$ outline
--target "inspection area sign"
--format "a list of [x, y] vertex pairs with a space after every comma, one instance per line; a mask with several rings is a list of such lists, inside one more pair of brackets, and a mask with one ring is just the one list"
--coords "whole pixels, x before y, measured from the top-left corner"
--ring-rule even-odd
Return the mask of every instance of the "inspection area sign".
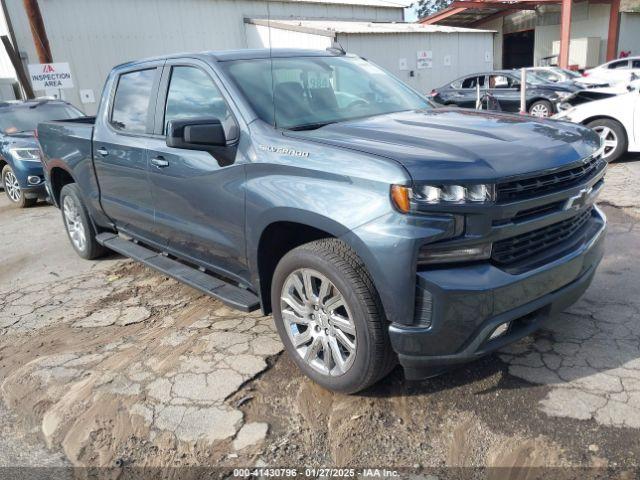
[[29, 73], [33, 89], [37, 90], [62, 89], [71, 88], [74, 86], [69, 64], [67, 63], [48, 63], [46, 64], [32, 64], [28, 65]]

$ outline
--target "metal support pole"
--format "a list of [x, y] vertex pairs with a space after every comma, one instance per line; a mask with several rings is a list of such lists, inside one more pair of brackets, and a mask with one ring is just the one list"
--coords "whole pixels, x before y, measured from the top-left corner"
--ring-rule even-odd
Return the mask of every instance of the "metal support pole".
[[619, 29], [619, 25], [620, 21], [619, 18], [620, 0], [611, 0], [608, 33], [606, 60], [609, 61], [616, 59], [618, 55], [617, 52]]
[[9, 39], [6, 35], [2, 35], [0, 38], [16, 72], [18, 79], [27, 99], [33, 99], [35, 96], [31, 85], [22, 63], [17, 53], [14, 49]]
[[572, 0], [562, 0], [561, 11], [561, 30], [560, 41], [559, 64], [560, 68], [568, 68], [569, 60], [570, 39], [571, 19]]
[[526, 90], [527, 86], [526, 79], [526, 69], [522, 67], [521, 71], [521, 75], [520, 96], [520, 114], [527, 114], [526, 99]]
[[479, 80], [476, 84], [476, 110], [478, 110], [482, 109], [480, 93], [480, 89]]
[[39, 7], [38, 0], [23, 0], [34, 42], [35, 47], [40, 63], [52, 63], [52, 56], [48, 39], [42, 15]]

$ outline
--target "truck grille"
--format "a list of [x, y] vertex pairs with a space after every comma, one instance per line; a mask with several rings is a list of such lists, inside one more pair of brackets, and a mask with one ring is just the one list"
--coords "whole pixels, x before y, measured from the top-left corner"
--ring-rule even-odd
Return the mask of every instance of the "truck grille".
[[594, 158], [576, 167], [550, 174], [497, 184], [497, 200], [500, 202], [515, 201], [529, 198], [566, 189], [586, 181], [597, 173], [606, 163], [599, 158]]
[[575, 216], [563, 221], [523, 234], [510, 238], [496, 242], [493, 247], [492, 259], [495, 263], [505, 266], [512, 265], [528, 259], [549, 249], [560, 245], [566, 242], [568, 244], [574, 235], [579, 232], [589, 219], [592, 213], [592, 208], [589, 209]]

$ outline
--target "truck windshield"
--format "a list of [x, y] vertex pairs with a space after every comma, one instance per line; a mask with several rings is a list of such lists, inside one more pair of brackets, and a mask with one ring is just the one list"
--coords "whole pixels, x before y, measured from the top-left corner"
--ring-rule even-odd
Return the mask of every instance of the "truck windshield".
[[430, 108], [432, 104], [382, 69], [360, 58], [348, 56], [334, 57], [299, 57], [232, 61], [222, 64], [230, 78], [234, 81], [261, 120], [280, 128], [298, 130], [315, 129], [331, 123], [394, 112]]
[[8, 106], [0, 109], [0, 130], [5, 134], [12, 134], [24, 132], [33, 132], [37, 127], [38, 123], [51, 120], [60, 120], [73, 118], [83, 116], [82, 112], [74, 107], [65, 104], [41, 103], [34, 102]]

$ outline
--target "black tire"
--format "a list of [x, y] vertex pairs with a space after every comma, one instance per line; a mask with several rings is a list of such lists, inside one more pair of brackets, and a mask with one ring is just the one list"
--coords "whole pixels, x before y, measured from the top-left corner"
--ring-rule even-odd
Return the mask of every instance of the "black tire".
[[[303, 373], [322, 386], [330, 390], [345, 393], [355, 393], [372, 385], [388, 374], [398, 361], [391, 347], [387, 330], [388, 326], [379, 297], [364, 264], [348, 245], [338, 239], [323, 239], [300, 246], [287, 253], [279, 262], [274, 273], [271, 292], [271, 300], [276, 327], [288, 353]], [[319, 372], [308, 365], [296, 350], [287, 332], [281, 310], [281, 296], [285, 282], [291, 273], [301, 268], [312, 269], [324, 275], [339, 290], [349, 307], [355, 327], [356, 339], [355, 357], [349, 369], [341, 375], [333, 376]]]
[[624, 127], [617, 120], [603, 118], [592, 121], [587, 124], [588, 127], [595, 130], [601, 136], [605, 133], [604, 129], [610, 129], [610, 135], [606, 135], [607, 138], [614, 137], [617, 144], [615, 148], [611, 149], [605, 148], [605, 153], [604, 157], [607, 162], [612, 162], [618, 159], [627, 152], [628, 146], [628, 139]]
[[14, 185], [8, 188], [5, 186], [9, 181], [7, 177], [14, 179], [17, 179], [13, 170], [10, 165], [5, 165], [1, 172], [2, 178], [2, 185], [10, 202], [19, 208], [27, 208], [37, 204], [37, 198], [26, 198], [24, 192], [21, 187], [14, 182], [10, 182]]
[[[61, 191], [60, 196], [60, 206], [63, 222], [69, 239], [72, 246], [78, 255], [84, 259], [91, 260], [101, 257], [106, 253], [107, 249], [98, 243], [95, 239], [97, 233], [87, 211], [81, 196], [79, 188], [75, 183], [71, 183], [64, 186]], [[72, 237], [71, 228], [67, 218], [65, 206], [67, 202], [73, 202], [77, 208], [77, 221], [72, 223], [77, 223], [81, 224], [84, 231], [84, 246], [80, 246]]]
[[[530, 115], [536, 116], [542, 118], [547, 118], [553, 115], [554, 111], [553, 106], [551, 102], [546, 100], [537, 100], [530, 105], [528, 111]], [[543, 115], [534, 113], [535, 112], [543, 111], [547, 112]]]

